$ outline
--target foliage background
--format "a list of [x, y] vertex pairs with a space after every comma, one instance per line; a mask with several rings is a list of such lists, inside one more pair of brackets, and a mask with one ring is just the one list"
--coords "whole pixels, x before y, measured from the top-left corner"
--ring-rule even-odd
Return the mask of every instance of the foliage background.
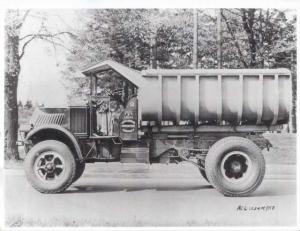
[[[78, 17], [82, 18], [81, 22], [84, 26], [82, 31], [76, 31], [77, 39], [72, 41], [71, 50], [67, 58], [68, 66], [63, 72], [66, 79], [73, 83], [77, 83], [80, 88], [72, 86], [72, 99], [77, 94], [81, 95], [84, 84], [82, 79], [76, 77], [82, 68], [108, 58], [139, 70], [153, 67], [153, 60], [157, 63], [156, 68], [192, 68], [193, 22], [193, 9], [93, 9], [91, 10], [82, 10], [77, 12]], [[278, 68], [283, 67], [293, 70], [294, 81], [296, 81], [296, 13], [290, 10], [268, 9], [221, 9], [221, 18], [222, 68]], [[217, 68], [217, 30], [216, 21], [217, 14], [215, 9], [198, 9], [198, 56], [200, 68]]]
[[[84, 67], [108, 58], [139, 70], [150, 68], [192, 68], [193, 30], [193, 9], [93, 9], [78, 12], [78, 16], [82, 18], [84, 30], [77, 33], [78, 37], [72, 42], [71, 53], [67, 56], [68, 68], [62, 72], [66, 79], [66, 86], [70, 86], [71, 99], [76, 100], [83, 99], [86, 91], [87, 83], [85, 79], [76, 78], [76, 74]], [[218, 68], [218, 62], [217, 51], [218, 47], [217, 34], [221, 33], [222, 68], [287, 68], [292, 71], [293, 81], [293, 89], [292, 130], [296, 132], [296, 83], [297, 79], [296, 66], [296, 12], [291, 10], [277, 9], [198, 9], [198, 52], [199, 68]], [[220, 10], [221, 24], [221, 31], [217, 30], [217, 20], [218, 10]], [[102, 85], [103, 88], [115, 89], [117, 84], [110, 82], [109, 86]]]

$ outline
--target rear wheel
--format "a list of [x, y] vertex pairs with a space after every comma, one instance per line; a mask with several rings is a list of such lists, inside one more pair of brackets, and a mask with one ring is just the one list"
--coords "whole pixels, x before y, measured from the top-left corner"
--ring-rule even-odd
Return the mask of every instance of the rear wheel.
[[262, 182], [265, 172], [265, 161], [260, 149], [250, 140], [240, 137], [227, 137], [218, 141], [212, 146], [207, 155], [205, 163], [205, 172], [210, 183], [219, 191], [226, 196], [247, 196], [257, 188]]
[[75, 159], [69, 148], [64, 143], [54, 140], [47, 140], [41, 142], [37, 144], [29, 151], [27, 155], [24, 163], [26, 176], [28, 180], [33, 187], [40, 192], [45, 193], [56, 193], [63, 192], [74, 181], [76, 173], [76, 164]]

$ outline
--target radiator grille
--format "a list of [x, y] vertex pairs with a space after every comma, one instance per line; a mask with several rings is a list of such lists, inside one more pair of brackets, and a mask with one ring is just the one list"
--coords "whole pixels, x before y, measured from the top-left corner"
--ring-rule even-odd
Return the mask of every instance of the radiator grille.
[[65, 117], [64, 113], [56, 113], [50, 114], [39, 111], [40, 112], [35, 113], [32, 118], [30, 122], [32, 124], [35, 126], [40, 126], [49, 124], [53, 124], [62, 125]]

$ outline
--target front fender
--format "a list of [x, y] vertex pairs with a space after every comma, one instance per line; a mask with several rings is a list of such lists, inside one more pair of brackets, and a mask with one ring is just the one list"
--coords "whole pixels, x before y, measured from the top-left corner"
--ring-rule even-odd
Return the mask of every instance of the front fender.
[[[35, 136], [39, 137], [42, 133], [45, 138], [45, 134], [57, 134], [62, 135], [62, 133], [64, 137], [68, 139], [69, 142], [67, 143], [71, 143], [73, 148], [76, 152], [78, 159], [81, 160], [83, 159], [81, 150], [77, 140], [73, 134], [70, 131], [63, 127], [59, 125], [51, 124], [47, 124], [49, 125], [44, 125], [33, 128], [31, 131], [29, 131], [25, 138], [25, 143], [27, 140], [27, 142], [31, 140]], [[58, 141], [62, 141], [64, 140], [60, 140]]]

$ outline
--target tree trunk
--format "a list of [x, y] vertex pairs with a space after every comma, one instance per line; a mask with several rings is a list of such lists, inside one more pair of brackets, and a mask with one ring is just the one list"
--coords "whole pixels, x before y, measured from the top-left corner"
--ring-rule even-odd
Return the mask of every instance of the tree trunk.
[[151, 34], [150, 43], [150, 65], [152, 69], [157, 69], [157, 45], [156, 36], [156, 32]]
[[196, 69], [198, 68], [198, 16], [197, 9], [194, 9], [193, 14], [194, 21], [193, 28], [193, 68]]
[[217, 55], [218, 69], [221, 69], [222, 67], [222, 36], [221, 32], [222, 34], [221, 19], [221, 13], [222, 9], [218, 9], [217, 16]]
[[247, 34], [249, 44], [250, 52], [250, 67], [255, 67], [256, 65], [256, 46], [257, 46], [253, 29], [254, 24], [255, 14], [256, 9], [252, 9], [246, 10], [247, 9], [242, 9], [242, 17], [243, 27]]
[[6, 54], [5, 61], [5, 115], [4, 119], [5, 125], [4, 124], [5, 134], [5, 141], [4, 145], [5, 149], [5, 159], [7, 160], [9, 159], [18, 160], [19, 158], [18, 148], [16, 143], [18, 138], [18, 114], [17, 93], [18, 79], [20, 71], [19, 48], [19, 36], [15, 35], [10, 35], [6, 32], [5, 50]]
[[224, 19], [227, 29], [231, 36], [234, 42], [234, 43], [239, 55], [239, 60], [243, 65], [246, 68], [248, 68], [248, 65], [245, 59], [244, 58], [244, 54], [243, 56], [242, 50], [240, 46], [239, 42], [235, 35], [235, 33], [230, 24], [226, 16], [223, 11], [220, 11], [221, 17]]

